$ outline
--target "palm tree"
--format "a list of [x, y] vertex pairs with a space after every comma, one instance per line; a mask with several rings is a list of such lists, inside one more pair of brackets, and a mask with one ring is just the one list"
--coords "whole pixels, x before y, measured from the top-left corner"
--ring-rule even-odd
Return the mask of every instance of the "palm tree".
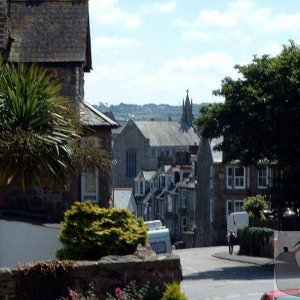
[[51, 180], [66, 187], [71, 179], [83, 170], [87, 170], [96, 166], [105, 167], [106, 154], [102, 151], [91, 151], [87, 156], [85, 150], [79, 146], [80, 133], [78, 123], [78, 115], [70, 102], [60, 96], [60, 85], [54, 81], [46, 71], [34, 65], [27, 67], [23, 64], [11, 65], [0, 59], [0, 185], [5, 186], [11, 182], [25, 186], [29, 184], [39, 184], [46, 180]]

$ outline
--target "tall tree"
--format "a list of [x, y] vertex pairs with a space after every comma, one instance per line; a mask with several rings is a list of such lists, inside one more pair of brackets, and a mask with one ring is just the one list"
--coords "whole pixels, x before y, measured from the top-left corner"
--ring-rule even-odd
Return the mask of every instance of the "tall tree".
[[103, 150], [93, 149], [90, 145], [80, 148], [80, 130], [78, 117], [72, 104], [60, 96], [60, 85], [56, 83], [46, 71], [34, 65], [28, 68], [23, 63], [15, 66], [0, 60], [0, 185], [5, 186], [11, 182], [25, 186], [29, 184], [39, 184], [46, 179], [67, 186], [71, 178], [82, 171], [92, 169], [96, 166], [105, 168], [107, 155]]
[[300, 100], [300, 48], [292, 40], [289, 45], [285, 46], [279, 55], [272, 57], [265, 55], [261, 57], [255, 56], [250, 64], [243, 66], [239, 65], [235, 66], [240, 76], [235, 80], [229, 77], [224, 79], [219, 90], [214, 91], [215, 95], [224, 97], [226, 102], [213, 104], [202, 108], [200, 117], [196, 123], [202, 127], [202, 135], [207, 138], [224, 137], [223, 142], [215, 147], [226, 153], [225, 160], [239, 159], [244, 165], [256, 164], [264, 160], [275, 163], [282, 172], [279, 181], [274, 185], [283, 205], [291, 205], [299, 212], [300, 204]]

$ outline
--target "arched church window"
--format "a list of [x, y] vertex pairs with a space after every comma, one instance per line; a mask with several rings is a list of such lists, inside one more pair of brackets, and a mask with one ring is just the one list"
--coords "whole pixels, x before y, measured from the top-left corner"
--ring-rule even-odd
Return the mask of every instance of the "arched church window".
[[136, 152], [133, 148], [129, 148], [126, 153], [126, 177], [135, 177], [136, 175]]

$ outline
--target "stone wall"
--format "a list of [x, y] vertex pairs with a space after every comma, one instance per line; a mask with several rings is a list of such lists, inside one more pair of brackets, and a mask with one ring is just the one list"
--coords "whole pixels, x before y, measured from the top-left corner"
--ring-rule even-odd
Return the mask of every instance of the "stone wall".
[[[134, 255], [120, 256], [111, 256], [105, 257], [96, 262], [81, 261], [76, 263], [76, 267], [70, 274], [71, 280], [74, 284], [73, 289], [80, 290], [87, 290], [89, 284], [94, 282], [97, 297], [104, 300], [107, 292], [112, 293], [116, 287], [123, 287], [132, 280], [136, 280], [137, 284], [142, 284], [148, 282], [153, 286], [157, 286], [164, 287], [164, 283], [168, 283], [174, 281], [180, 282], [182, 279], [182, 271], [179, 256], [169, 254], [167, 255], [158, 255], [145, 258], [140, 258]], [[0, 300], [18, 300], [17, 294], [18, 290], [18, 285], [16, 279], [18, 276], [18, 269], [0, 268]]]

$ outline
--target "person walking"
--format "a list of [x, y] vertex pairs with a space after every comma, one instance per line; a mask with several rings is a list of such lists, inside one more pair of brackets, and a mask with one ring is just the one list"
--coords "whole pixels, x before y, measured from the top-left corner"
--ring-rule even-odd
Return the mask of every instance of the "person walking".
[[227, 239], [229, 248], [229, 255], [232, 255], [233, 253], [233, 252], [236, 236], [235, 234], [231, 229], [227, 235]]

